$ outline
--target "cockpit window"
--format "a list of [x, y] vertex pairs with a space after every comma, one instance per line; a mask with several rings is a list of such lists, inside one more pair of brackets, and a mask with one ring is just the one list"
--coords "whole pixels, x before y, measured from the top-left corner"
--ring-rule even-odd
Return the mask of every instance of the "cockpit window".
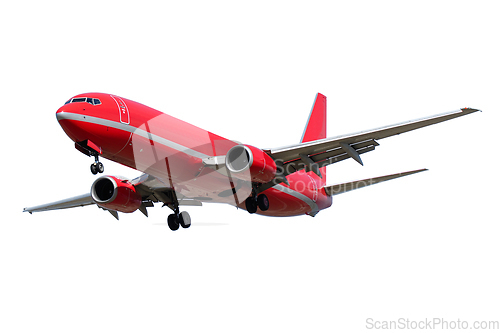
[[89, 103], [93, 105], [100, 105], [101, 103], [101, 101], [99, 99], [95, 98], [81, 97], [77, 97], [79, 98], [75, 98], [68, 100], [65, 104], [65, 105], [71, 103], [85, 102]]

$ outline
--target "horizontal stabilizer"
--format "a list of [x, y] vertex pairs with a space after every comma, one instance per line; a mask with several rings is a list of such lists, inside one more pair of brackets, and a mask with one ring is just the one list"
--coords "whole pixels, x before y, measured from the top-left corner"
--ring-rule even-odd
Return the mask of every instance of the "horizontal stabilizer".
[[364, 187], [390, 180], [421, 172], [428, 169], [420, 169], [418, 170], [410, 171], [406, 172], [383, 176], [374, 178], [370, 178], [346, 183], [324, 187], [326, 194], [332, 196], [347, 192]]

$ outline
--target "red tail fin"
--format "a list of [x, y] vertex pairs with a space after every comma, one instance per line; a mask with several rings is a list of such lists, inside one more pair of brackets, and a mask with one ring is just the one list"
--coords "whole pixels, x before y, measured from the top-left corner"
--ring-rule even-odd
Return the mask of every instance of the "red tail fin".
[[326, 97], [319, 92], [316, 96], [313, 106], [311, 110], [310, 115], [302, 136], [301, 142], [307, 142], [326, 138]]
[[[301, 142], [307, 142], [326, 138], [327, 136], [326, 122], [327, 118], [326, 112], [327, 110], [326, 97], [319, 92], [316, 97], [312, 108], [306, 125], [302, 137]], [[326, 167], [319, 168], [322, 178], [320, 178], [312, 173], [311, 173], [313, 177], [315, 177], [317, 182], [320, 186], [324, 186], [326, 183]]]

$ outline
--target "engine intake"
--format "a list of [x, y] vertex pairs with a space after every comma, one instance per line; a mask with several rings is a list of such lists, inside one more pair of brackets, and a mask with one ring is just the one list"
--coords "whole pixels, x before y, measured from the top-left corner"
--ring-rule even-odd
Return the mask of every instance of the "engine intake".
[[276, 165], [273, 159], [265, 152], [255, 147], [247, 145], [238, 145], [231, 148], [226, 155], [226, 168], [233, 173], [242, 175], [245, 171], [249, 173], [249, 177], [252, 182], [266, 183], [274, 179], [276, 172]]
[[142, 199], [140, 194], [136, 192], [135, 187], [131, 184], [125, 181], [112, 176], [104, 176], [99, 178], [92, 184], [91, 191], [91, 196], [98, 206], [107, 209], [127, 213], [133, 212], [139, 208], [142, 202]]

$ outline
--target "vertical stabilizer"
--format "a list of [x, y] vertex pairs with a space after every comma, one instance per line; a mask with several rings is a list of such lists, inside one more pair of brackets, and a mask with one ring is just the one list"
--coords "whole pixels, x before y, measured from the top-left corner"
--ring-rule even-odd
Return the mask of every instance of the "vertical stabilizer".
[[319, 92], [316, 97], [312, 108], [306, 125], [302, 137], [301, 142], [307, 142], [326, 138], [326, 97]]
[[[300, 142], [308, 142], [327, 138], [326, 119], [326, 113], [327, 109], [326, 102], [326, 96], [322, 95], [321, 93], [317, 93], [316, 97], [314, 102]], [[322, 187], [326, 182], [326, 166], [318, 169], [322, 176], [321, 178], [316, 176], [313, 177], [317, 177], [317, 181]]]

